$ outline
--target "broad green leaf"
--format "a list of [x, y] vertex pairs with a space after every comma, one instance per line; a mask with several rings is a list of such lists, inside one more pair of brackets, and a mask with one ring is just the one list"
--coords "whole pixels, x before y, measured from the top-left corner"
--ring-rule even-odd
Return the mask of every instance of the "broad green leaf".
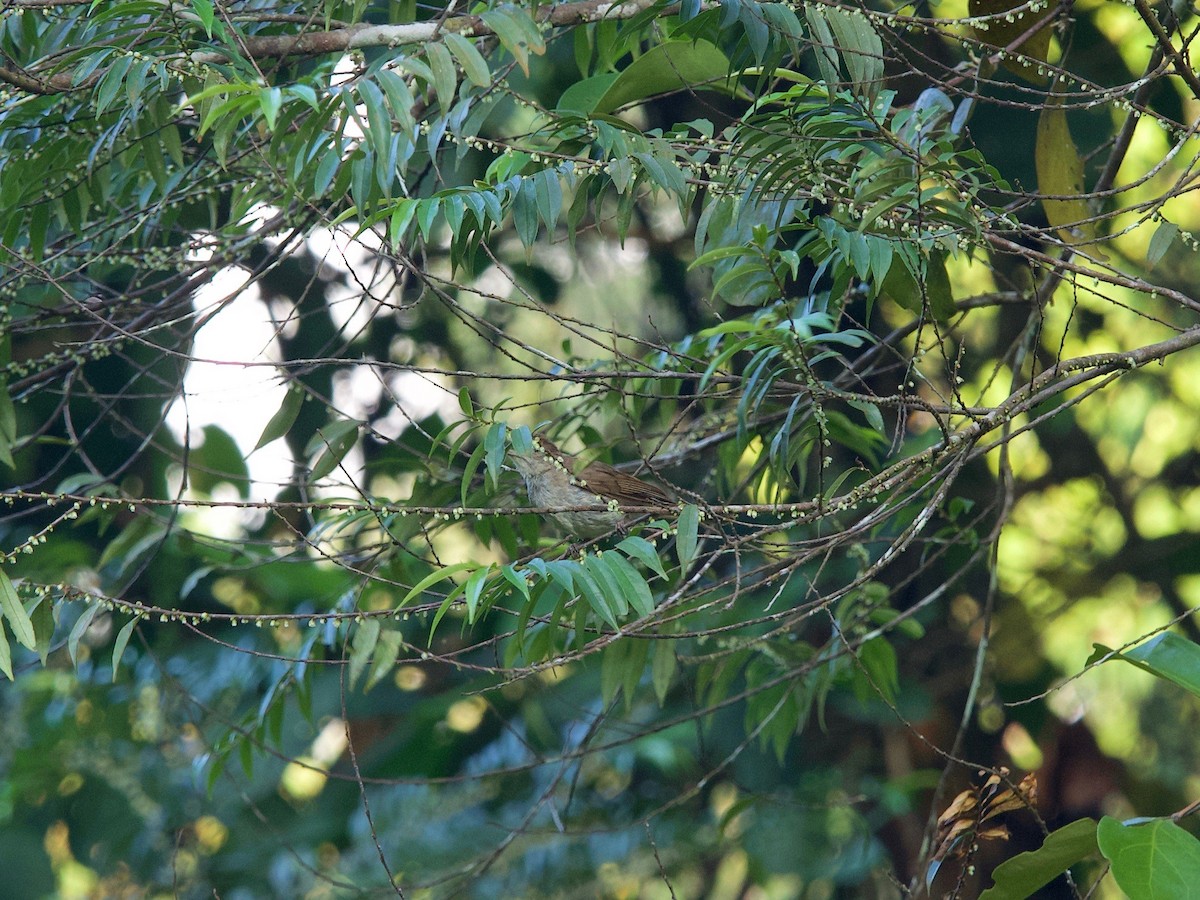
[[678, 521], [676, 543], [677, 553], [681, 569], [681, 576], [685, 573], [696, 554], [698, 546], [698, 535], [699, 509], [693, 504], [687, 504], [682, 508]]
[[271, 87], [259, 92], [259, 106], [268, 127], [273, 130], [276, 128], [280, 111], [283, 104], [283, 93], [280, 87]]
[[562, 189], [557, 172], [551, 168], [537, 174], [534, 178], [534, 190], [539, 218], [546, 223], [547, 231], [552, 233], [556, 226], [561, 210], [563, 200]]
[[502, 465], [504, 461], [507, 429], [506, 424], [497, 421], [490, 426], [485, 436], [483, 444], [485, 449], [485, 463], [490, 482], [494, 485], [498, 483]]
[[529, 76], [528, 56], [531, 52], [540, 55], [546, 50], [544, 40], [528, 13], [506, 5], [481, 13], [480, 18], [498, 37], [502, 46], [511, 53], [525, 76]]
[[[579, 566], [575, 573], [575, 581], [587, 601], [588, 606], [615, 630], [619, 628], [616, 614], [605, 590], [589, 572], [584, 566]], [[582, 629], [578, 630], [582, 640]]]
[[951, 287], [943, 255], [934, 251], [923, 264], [925, 270], [923, 283], [919, 283], [910, 268], [910, 264], [904, 255], [898, 254], [893, 257], [888, 273], [880, 291], [902, 307], [920, 315], [928, 304], [928, 312], [939, 321], [945, 321], [952, 317], [956, 311]]
[[397, 609], [403, 608], [412, 600], [434, 585], [449, 578], [463, 570], [476, 568], [476, 564], [471, 562], [459, 562], [435, 570], [413, 586], [405, 596], [397, 605]]
[[1138, 900], [1197, 900], [1200, 896], [1200, 841], [1173, 822], [1160, 819], [1141, 824], [1126, 824], [1106, 815], [1101, 819], [1097, 832], [1098, 845], [1104, 856], [1110, 861], [1113, 878], [1128, 897]]
[[1038, 849], [1021, 853], [1003, 862], [992, 872], [993, 886], [982, 893], [978, 900], [1024, 900], [1035, 895], [1037, 891], [1073, 866], [1097, 853], [1097, 822], [1086, 817], [1066, 825], [1049, 834]]
[[0, 378], [0, 461], [11, 468], [14, 464], [12, 452], [17, 440], [17, 424], [15, 407], [10, 396], [7, 385], [4, 380]]
[[112, 679], [115, 684], [121, 660], [134, 629], [140, 620], [141, 616], [135, 616], [121, 628], [115, 639], [112, 658]]
[[693, 90], [704, 88], [717, 90], [723, 89], [730, 72], [730, 62], [716, 46], [706, 40], [668, 40], [652, 48], [634, 60], [599, 98], [592, 109], [585, 111], [595, 115], [609, 113], [624, 105], [657, 95], [683, 89]]
[[55, 628], [55, 623], [53, 613], [53, 603], [48, 597], [42, 596], [37, 602], [30, 614], [36, 641], [35, 649], [43, 666], [46, 664], [49, 651]]
[[322, 427], [309, 446], [315, 443], [323, 448], [313, 464], [309, 479], [315, 482], [330, 474], [341, 462], [357, 441], [359, 424], [356, 420], [341, 420]]
[[882, 40], [871, 24], [870, 20], [859, 11], [832, 6], [813, 5], [805, 8], [818, 11], [822, 14], [834, 33], [844, 65], [857, 92], [869, 100], [877, 96], [882, 85], [884, 56]]
[[8, 621], [16, 638], [22, 645], [31, 650], [36, 649], [36, 639], [32, 621], [20, 600], [15, 588], [4, 569], [0, 567], [0, 612]]
[[573, 112], [586, 116], [591, 115], [602, 98], [620, 76], [618, 73], [604, 73], [572, 83], [561, 95], [557, 104], [557, 110], [561, 112]]
[[1157, 676], [1170, 681], [1200, 698], [1200, 646], [1175, 632], [1164, 632], [1124, 653], [1118, 653], [1098, 644], [1087, 663], [1092, 664], [1107, 656], [1124, 660]]
[[453, 103], [457, 88], [457, 77], [450, 52], [443, 43], [434, 41], [427, 44], [426, 51], [431, 69], [434, 76], [433, 85], [439, 104], [444, 111], [449, 111]]
[[205, 30], [207, 37], [212, 38], [215, 15], [213, 0], [191, 0], [191, 4], [202, 26]]
[[13, 406], [12, 398], [8, 393], [8, 385], [0, 379], [0, 438], [10, 446], [17, 443], [17, 408]]
[[816, 4], [805, 4], [804, 8], [807, 21], [812, 32], [813, 48], [822, 80], [828, 85], [831, 92], [840, 80], [837, 41], [826, 19], [822, 8]]
[[630, 642], [626, 639], [618, 639], [609, 644], [603, 651], [601, 662], [600, 683], [602, 704], [606, 707], [610, 705], [615, 698], [617, 691], [621, 686]]
[[3, 672], [11, 681], [15, 680], [11, 660], [11, 649], [7, 635], [7, 631], [3, 623], [3, 619], [0, 619], [0, 672]]
[[444, 32], [443, 39], [446, 45], [459, 63], [468, 79], [474, 84], [480, 87], [488, 87], [491, 82], [491, 75], [486, 62], [475, 46], [474, 42], [454, 32]]
[[645, 670], [650, 649], [650, 641], [642, 638], [626, 638], [630, 645], [625, 662], [622, 688], [624, 693], [626, 713], [630, 711], [632, 703]]
[[855, 399], [848, 399], [847, 402], [850, 406], [862, 412], [870, 426], [881, 435], [885, 434], [885, 426], [882, 414], [877, 406], [872, 403]]
[[655, 642], [654, 654], [652, 664], [652, 680], [659, 706], [663, 705], [671, 684], [677, 665], [677, 660], [674, 640], [661, 635]]
[[641, 574], [623, 555], [614, 552], [605, 554], [604, 559], [611, 573], [618, 581], [625, 596], [638, 615], [643, 617], [652, 614], [654, 607], [653, 596], [648, 584]]
[[862, 690], [856, 690], [860, 700], [864, 701], [875, 695], [876, 690], [889, 703], [894, 702], [899, 684], [896, 651], [884, 637], [876, 637], [865, 642], [858, 650], [858, 659], [870, 684], [863, 684]]
[[1168, 221], [1162, 221], [1151, 238], [1146, 255], [1147, 264], [1152, 268], [1161, 260], [1179, 235], [1180, 229], [1178, 225]]
[[518, 236], [526, 250], [530, 250], [536, 241], [539, 229], [539, 224], [534, 185], [529, 181], [525, 181], [514, 196], [512, 202], [512, 212], [514, 225]]
[[380, 620], [376, 617], [370, 617], [358, 623], [356, 629], [349, 658], [349, 686], [352, 691], [370, 658], [378, 641], [381, 629]]
[[386, 630], [381, 633], [365, 686], [363, 691], [368, 691], [381, 681], [393, 668], [404, 644], [404, 635], [394, 630]]
[[623, 587], [622, 581], [615, 576], [611, 568], [610, 559], [616, 559], [616, 554], [588, 555], [582, 562], [584, 572], [593, 579], [600, 589], [607, 608], [611, 610], [615, 619], [624, 618], [629, 608], [629, 600]]
[[645, 539], [636, 535], [630, 535], [623, 539], [616, 545], [616, 549], [631, 558], [637, 559], [661, 577], [666, 578], [667, 574], [655, 546]]
[[78, 644], [82, 637], [100, 609], [99, 605], [93, 603], [84, 610], [74, 624], [68, 638], [68, 652], [73, 664], [78, 665], [77, 652]]
[[267, 422], [253, 450], [257, 450], [269, 443], [286, 435], [298, 416], [305, 396], [303, 391], [296, 389], [288, 389], [280, 407]]
[[136, 59], [130, 55], [123, 55], [116, 59], [97, 83], [95, 97], [96, 112], [100, 115], [111, 105], [122, 86], [131, 66]]
[[474, 623], [481, 594], [491, 573], [491, 566], [484, 566], [475, 571], [467, 580], [464, 590], [464, 598], [467, 610], [467, 620], [469, 624]]

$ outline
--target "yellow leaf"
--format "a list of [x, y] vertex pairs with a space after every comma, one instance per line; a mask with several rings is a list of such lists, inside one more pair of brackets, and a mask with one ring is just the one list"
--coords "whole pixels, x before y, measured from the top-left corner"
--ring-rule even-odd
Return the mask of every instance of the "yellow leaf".
[[1072, 138], [1060, 95], [1052, 95], [1042, 109], [1038, 124], [1035, 157], [1039, 193], [1044, 195], [1041, 201], [1049, 224], [1058, 229], [1060, 237], [1068, 243], [1078, 244], [1092, 241], [1095, 237], [1095, 223], [1082, 221], [1092, 216], [1087, 202], [1083, 197], [1083, 162]]

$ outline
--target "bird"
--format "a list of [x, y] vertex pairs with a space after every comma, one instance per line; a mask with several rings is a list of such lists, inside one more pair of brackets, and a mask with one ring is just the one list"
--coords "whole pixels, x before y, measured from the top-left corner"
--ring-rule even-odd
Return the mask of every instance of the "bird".
[[[549, 513], [550, 518], [567, 534], [575, 538], [590, 540], [601, 536], [621, 526], [634, 517], [620, 510], [622, 506], [661, 508], [664, 512], [673, 507], [672, 497], [663, 489], [599, 461], [583, 465], [574, 457], [562, 451], [548, 438], [534, 437], [531, 451], [511, 454], [514, 466], [523, 478], [532, 506], [562, 510]], [[596, 509], [570, 509], [590, 506]]]

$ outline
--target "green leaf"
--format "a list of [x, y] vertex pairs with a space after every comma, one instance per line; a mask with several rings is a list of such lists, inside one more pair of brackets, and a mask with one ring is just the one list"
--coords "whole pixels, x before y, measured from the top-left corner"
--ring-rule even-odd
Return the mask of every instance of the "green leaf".
[[677, 660], [674, 640], [666, 637], [660, 637], [655, 643], [654, 657], [652, 663], [652, 680], [659, 706], [663, 705], [677, 666]]
[[882, 435], [886, 434], [884, 421], [881, 413], [879, 409], [875, 404], [865, 401], [854, 399], [848, 399], [847, 402], [850, 406], [862, 412], [871, 428]]
[[852, 82], [860, 94], [871, 100], [877, 95], [882, 84], [885, 57], [881, 38], [872, 26], [868, 18], [856, 10], [848, 10], [833, 6], [819, 6], [809, 7], [821, 11], [836, 36], [837, 46], [841, 51], [843, 62]]
[[474, 84], [480, 87], [488, 87], [491, 82], [491, 75], [486, 62], [473, 42], [454, 32], [445, 32], [443, 37], [444, 42], [459, 63], [468, 79]]
[[134, 61], [134, 56], [126, 55], [116, 59], [100, 79], [96, 87], [95, 100], [97, 114], [102, 114], [111, 105], [120, 89], [129, 70]]
[[192, 7], [205, 30], [207, 37], [212, 37], [215, 14], [213, 0], [191, 0]]
[[12, 451], [16, 441], [17, 429], [15, 408], [13, 404], [6, 385], [3, 380], [0, 380], [0, 462], [11, 468], [15, 467]]
[[269, 87], [258, 94], [259, 107], [269, 129], [275, 130], [278, 121], [279, 113], [283, 104], [283, 93], [280, 87]]
[[1167, 252], [1178, 236], [1180, 232], [1179, 226], [1172, 222], [1162, 221], [1150, 240], [1146, 255], [1146, 261], [1151, 268], [1155, 267]]
[[49, 650], [55, 627], [53, 612], [53, 605], [48, 597], [42, 596], [34, 607], [30, 615], [33, 623], [36, 640], [36, 651], [43, 666], [46, 664]]
[[1097, 852], [1097, 823], [1089, 818], [1075, 821], [1049, 834], [1037, 850], [1020, 853], [997, 866], [992, 875], [994, 886], [985, 890], [978, 900], [1024, 900], [1073, 866]]
[[614, 610], [605, 594], [604, 590], [584, 567], [580, 566], [575, 573], [575, 581], [587, 601], [590, 608], [615, 630], [619, 628]]
[[15, 681], [11, 660], [11, 650], [8, 639], [6, 630], [3, 624], [3, 619], [0, 619], [0, 672], [3, 672], [11, 681]]
[[676, 545], [677, 553], [681, 568], [681, 578], [696, 555], [698, 545], [698, 533], [699, 509], [693, 504], [687, 504], [683, 508], [678, 519]]
[[349, 659], [349, 684], [352, 691], [370, 658], [379, 639], [381, 628], [380, 620], [374, 616], [364, 620], [357, 625]]
[[330, 474], [341, 462], [357, 441], [359, 424], [356, 420], [345, 419], [335, 422], [320, 429], [314, 439], [315, 443], [323, 448], [314, 463], [310, 475], [310, 480], [315, 482]]
[[945, 255], [939, 252], [932, 252], [927, 262], [925, 286], [925, 295], [931, 315], [937, 320], [943, 322], [949, 320], [956, 312], [952, 289], [945, 263]]
[[682, 40], [669, 40], [655, 46], [637, 58], [624, 69], [588, 112], [594, 115], [607, 114], [627, 104], [653, 96], [683, 89], [694, 91], [702, 88], [730, 90], [724, 84], [730, 73], [730, 64], [726, 56], [713, 44], [704, 40]]
[[562, 188], [559, 182], [557, 172], [551, 169], [546, 169], [534, 176], [534, 192], [539, 218], [546, 223], [547, 231], [552, 233], [555, 228], [560, 214], [563, 201]]
[[117, 634], [114, 644], [112, 660], [112, 679], [115, 684], [121, 660], [134, 629], [140, 620], [141, 616], [134, 616]]
[[539, 223], [534, 185], [529, 181], [525, 181], [512, 199], [512, 210], [513, 220], [518, 236], [526, 250], [530, 250], [536, 241], [539, 229]]
[[612, 575], [620, 584], [623, 593], [629, 603], [637, 612], [640, 617], [649, 616], [654, 610], [654, 599], [648, 583], [638, 570], [623, 556], [618, 553], [605, 553], [604, 558]]
[[1195, 695], [1200, 697], [1200, 646], [1193, 642], [1173, 632], [1164, 632], [1125, 653], [1118, 653], [1098, 644], [1088, 662], [1092, 664], [1107, 656], [1126, 661], [1156, 676], [1170, 681]]
[[429, 639], [432, 640], [440, 622], [453, 605], [457, 599], [464, 591], [465, 587], [465, 583], [456, 584], [456, 585], [446, 596], [438, 608], [431, 622], [429, 633]]
[[481, 594], [492, 571], [490, 565], [480, 568], [470, 575], [466, 583], [464, 591], [464, 598], [467, 609], [467, 620], [470, 625], [474, 623]]
[[556, 109], [561, 112], [572, 112], [587, 116], [591, 115], [602, 98], [620, 76], [616, 73], [604, 73], [572, 83], [560, 96]]
[[460, 484], [460, 499], [463, 506], [468, 506], [468, 497], [475, 474], [479, 466], [483, 461], [487, 452], [486, 442], [481, 442], [476, 446], [465, 464]]
[[626, 639], [620, 639], [612, 642], [603, 651], [601, 662], [600, 683], [602, 704], [606, 707], [610, 705], [614, 699], [618, 690], [621, 686], [630, 642]]
[[443, 110], [448, 112], [451, 108], [457, 89], [457, 77], [450, 52], [442, 42], [432, 42], [426, 45], [426, 51], [433, 76], [433, 85], [439, 104]]
[[460, 562], [436, 570], [414, 585], [405, 596], [397, 605], [397, 609], [402, 608], [429, 588], [436, 584], [449, 578], [455, 574], [466, 569], [476, 568], [476, 564], [471, 562]]
[[486, 471], [492, 484], [497, 485], [505, 455], [507, 427], [503, 422], [495, 422], [489, 428], [484, 439]]
[[876, 691], [888, 702], [894, 702], [898, 688], [898, 670], [895, 650], [884, 637], [876, 637], [864, 643], [858, 650], [858, 659], [870, 681], [861, 693], [859, 699], [864, 701]]
[[530, 74], [528, 63], [528, 57], [530, 52], [540, 55], [545, 49], [545, 43], [536, 25], [527, 13], [507, 5], [483, 12], [479, 17], [495, 34], [504, 48], [510, 52], [526, 77]]
[[840, 81], [839, 70], [839, 60], [836, 39], [826, 19], [822, 8], [815, 4], [804, 4], [805, 15], [812, 33], [813, 47], [822, 79], [831, 89]]
[[604, 605], [611, 611], [615, 619], [623, 618], [628, 613], [629, 603], [621, 583], [611, 570], [610, 558], [615, 559], [616, 554], [588, 555], [582, 562], [583, 571], [595, 581], [604, 599]]
[[1113, 877], [1126, 895], [1137, 900], [1197, 900], [1200, 896], [1200, 841], [1179, 826], [1167, 820], [1159, 819], [1143, 824], [1125, 824], [1106, 815], [1101, 819], [1097, 832], [1098, 844], [1102, 853], [1111, 863]]
[[100, 609], [99, 604], [92, 604], [80, 615], [73, 626], [68, 638], [68, 652], [73, 664], [78, 665], [77, 652], [78, 644], [82, 637]]
[[387, 630], [382, 632], [376, 649], [375, 656], [363, 691], [368, 691], [378, 684], [393, 668], [404, 644], [404, 635], [394, 630]]
[[20, 600], [14, 586], [5, 571], [0, 567], [0, 612], [9, 622], [15, 636], [20, 643], [27, 648], [32, 650], [36, 648], [36, 639], [32, 621]]
[[304, 400], [305, 395], [303, 391], [296, 389], [288, 389], [285, 394], [282, 404], [267, 423], [262, 432], [253, 450], [257, 450], [269, 443], [286, 435], [298, 416]]
[[616, 549], [633, 559], [637, 559], [653, 571], [665, 579], [667, 575], [657, 551], [653, 544], [637, 535], [630, 535], [623, 539], [616, 545]]

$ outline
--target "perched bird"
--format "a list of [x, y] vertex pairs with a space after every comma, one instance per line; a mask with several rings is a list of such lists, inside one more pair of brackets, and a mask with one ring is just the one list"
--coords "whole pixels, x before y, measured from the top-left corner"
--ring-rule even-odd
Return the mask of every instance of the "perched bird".
[[602, 462], [593, 462], [583, 467], [576, 458], [562, 451], [547, 438], [535, 437], [533, 448], [526, 454], [512, 453], [512, 462], [524, 479], [531, 504], [536, 507], [554, 508], [593, 507], [597, 509], [566, 509], [548, 514], [568, 534], [579, 539], [591, 539], [609, 532], [631, 517], [617, 507], [656, 507], [666, 511], [673, 506], [671, 498], [662, 488], [620, 471]]

